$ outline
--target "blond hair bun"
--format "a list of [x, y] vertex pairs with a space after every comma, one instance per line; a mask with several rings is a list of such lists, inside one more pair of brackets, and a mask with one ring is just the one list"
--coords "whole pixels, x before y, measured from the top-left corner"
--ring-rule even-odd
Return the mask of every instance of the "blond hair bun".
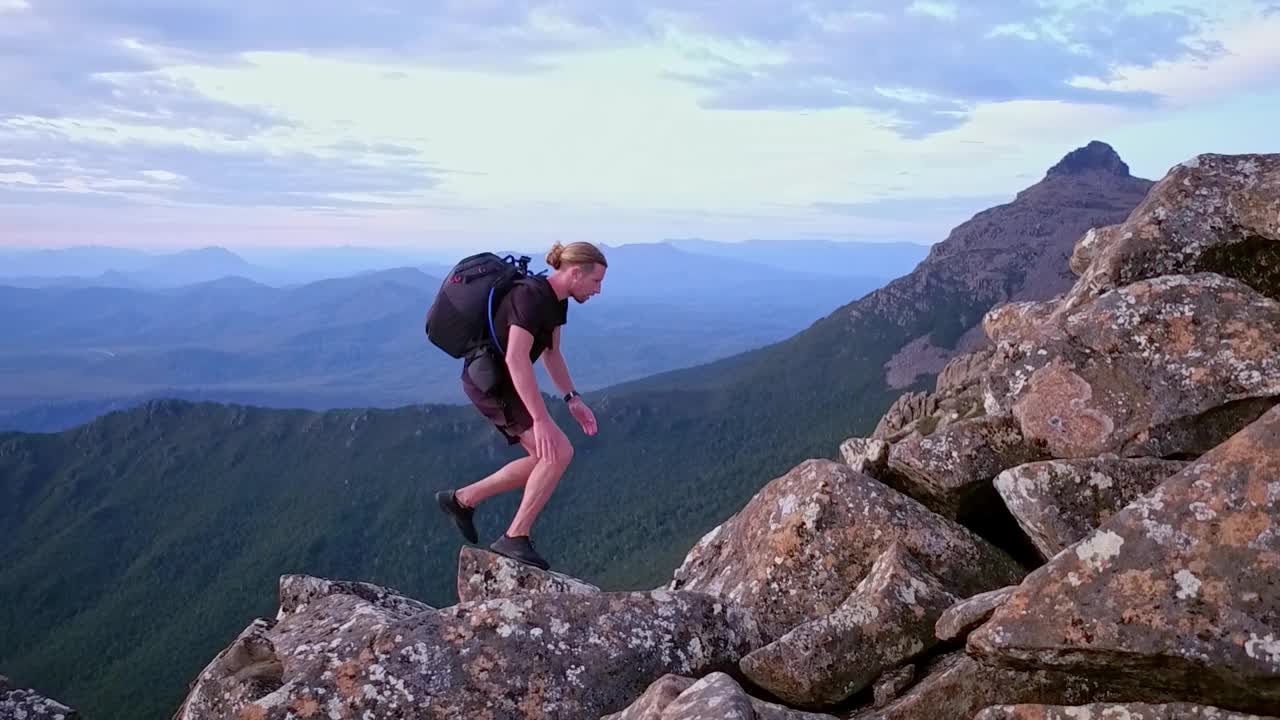
[[546, 256], [546, 262], [549, 267], [556, 269], [560, 269], [562, 256], [565, 248], [560, 242], [556, 242]]
[[557, 241], [546, 255], [547, 266], [559, 270], [564, 264], [575, 265], [592, 265], [597, 264], [607, 267], [607, 263], [603, 254], [597, 247], [590, 243], [581, 241], [571, 243], [567, 246]]

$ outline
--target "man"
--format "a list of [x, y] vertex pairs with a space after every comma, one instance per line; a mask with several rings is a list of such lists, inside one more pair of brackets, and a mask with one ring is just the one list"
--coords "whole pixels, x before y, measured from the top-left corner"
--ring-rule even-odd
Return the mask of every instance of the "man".
[[574, 455], [572, 444], [547, 411], [532, 364], [540, 359], [586, 435], [597, 433], [596, 419], [575, 389], [560, 347], [560, 328], [566, 323], [569, 296], [580, 304], [599, 293], [608, 266], [602, 253], [591, 243], [577, 242], [564, 246], [557, 242], [545, 257], [553, 272], [547, 277], [531, 276], [519, 282], [508, 292], [494, 312], [494, 331], [503, 342], [504, 360], [496, 369], [496, 382], [487, 390], [474, 380], [471, 360], [462, 373], [464, 391], [482, 414], [493, 422], [510, 444], [520, 443], [529, 454], [479, 481], [456, 490], [442, 490], [435, 495], [438, 503], [470, 543], [479, 541], [472, 517], [478, 504], [497, 494], [524, 487], [522, 502], [506, 533], [489, 546], [495, 553], [547, 570], [550, 565], [535, 551], [529, 536], [535, 519], [548, 500]]

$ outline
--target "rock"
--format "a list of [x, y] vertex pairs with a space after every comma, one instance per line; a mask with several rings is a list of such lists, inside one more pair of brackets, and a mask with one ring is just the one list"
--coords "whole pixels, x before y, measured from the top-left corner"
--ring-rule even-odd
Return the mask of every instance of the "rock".
[[404, 595], [393, 589], [365, 582], [338, 580], [333, 580], [298, 574], [285, 574], [279, 578], [279, 609], [277, 621], [293, 613], [305, 611], [311, 603], [333, 594], [345, 594], [361, 598], [377, 607], [382, 608], [398, 616], [406, 616], [433, 609], [428, 605]]
[[934, 514], [918, 502], [846, 466], [828, 459], [807, 460], [764, 486], [738, 513], [703, 537], [676, 571], [669, 588], [706, 592], [749, 608], [760, 623], [762, 634], [769, 643], [801, 623], [827, 616], [849, 596], [878, 557], [896, 540], [900, 540], [922, 565], [958, 595], [969, 595], [1018, 582], [1025, 572], [1010, 557], [963, 526]]
[[333, 594], [311, 603], [306, 611], [289, 615], [272, 629], [269, 636], [286, 667], [281, 688], [231, 714], [200, 717], [257, 718], [348, 716], [371, 720], [411, 717], [450, 718], [598, 717], [624, 708], [667, 673], [694, 676], [734, 667], [740, 658], [762, 642], [751, 614], [706, 594], [658, 590], [650, 592], [537, 594], [468, 603], [403, 617], [353, 595]]
[[1280, 496], [1280, 406], [1276, 408], [1113, 516], [1095, 531], [1030, 575], [989, 621], [968, 637], [968, 651], [995, 663], [1024, 668], [1059, 668], [1172, 691], [1181, 699], [1260, 713], [1280, 706]]
[[979, 713], [974, 720], [1278, 720], [1259, 716], [1232, 712], [1214, 707], [1184, 703], [1154, 704], [1128, 703], [1096, 703], [1082, 706], [1018, 705], [1002, 705], [990, 707]]
[[989, 414], [1013, 412], [1027, 440], [1045, 443], [1054, 458], [1080, 458], [1112, 453], [1124, 456], [1194, 457], [1208, 450], [1256, 418], [1280, 396], [1280, 302], [1266, 298], [1240, 282], [1212, 274], [1147, 279], [1107, 293], [1062, 321], [1061, 326], [1046, 322], [1030, 333], [1005, 336], [999, 341], [983, 391]]
[[982, 709], [992, 705], [1030, 702], [1049, 703], [1073, 703], [1093, 701], [1100, 696], [1110, 699], [1096, 681], [1062, 672], [1046, 671], [1026, 672], [984, 665], [961, 651], [954, 651], [934, 660], [918, 674], [923, 675], [907, 693], [884, 707], [869, 709], [851, 716], [857, 720], [944, 720], [971, 718]]
[[[1001, 344], [1010, 345], [1028, 345], [1020, 348], [1024, 353], [1036, 348], [1028, 344], [1027, 338], [1037, 339], [1046, 332], [1053, 333], [1053, 338], [1061, 337], [1061, 333], [1056, 331], [1058, 327], [1048, 322], [1059, 303], [1058, 299], [1049, 301], [1026, 301], [1006, 303], [994, 308], [985, 315], [982, 321], [983, 330], [997, 346], [989, 357], [989, 363], [996, 363], [1003, 359], [998, 353]], [[986, 401], [988, 412], [996, 412], [1001, 408], [989, 404], [993, 401]], [[986, 385], [988, 375], [992, 374], [991, 365], [982, 377], [982, 382]]]
[[751, 701], [739, 684], [725, 673], [712, 673], [694, 684], [673, 701], [662, 714], [662, 720], [754, 720], [756, 713]]
[[[873, 439], [895, 443], [913, 432], [928, 435], [957, 421], [979, 416], [985, 412], [981, 400], [981, 379], [992, 352], [991, 348], [984, 348], [957, 356], [948, 361], [937, 376], [934, 393], [908, 392], [900, 395], [882, 417], [872, 434]], [[974, 333], [981, 336], [981, 328], [975, 328]]]
[[763, 701], [748, 695], [733, 678], [723, 672], [714, 672], [695, 682], [692, 678], [673, 675], [664, 676], [647, 690], [639, 699], [624, 711], [601, 718], [601, 720], [720, 720], [730, 718], [744, 718], [748, 720], [837, 720], [832, 716], [799, 711]]
[[1280, 154], [1254, 155], [1203, 154], [1171, 169], [1123, 223], [1093, 230], [1078, 241], [1071, 266], [1081, 276], [1066, 298], [1061, 312], [1069, 313], [1109, 291], [1139, 281], [1166, 275], [1211, 272], [1235, 278], [1264, 294], [1280, 300]]
[[901, 695], [904, 690], [911, 685], [915, 678], [915, 664], [907, 664], [895, 670], [886, 673], [876, 680], [873, 686], [873, 707], [882, 708]]
[[637, 700], [624, 710], [601, 718], [600, 720], [663, 720], [663, 713], [670, 704], [686, 690], [696, 683], [695, 679], [674, 674], [666, 674], [653, 683]]
[[854, 437], [844, 441], [839, 447], [843, 460], [855, 471], [877, 479], [886, 471], [890, 445], [886, 442], [878, 439]]
[[1043, 558], [1047, 559], [1086, 536], [1125, 506], [1186, 466], [1186, 462], [1170, 461], [1153, 458], [1122, 458], [1112, 455], [1076, 460], [1056, 460], [1026, 464], [1006, 470], [995, 479], [995, 488]]
[[459, 567], [457, 581], [457, 592], [460, 603], [539, 593], [575, 593], [600, 592], [598, 587], [561, 573], [542, 570], [481, 549], [465, 546], [459, 552]]
[[0, 718], [19, 720], [77, 720], [81, 717], [77, 711], [63, 704], [44, 696], [32, 689], [18, 688], [6, 677], [0, 675]]
[[969, 390], [980, 386], [981, 380], [991, 359], [992, 349], [988, 347], [958, 356], [949, 361], [937, 377], [935, 383], [935, 393], [943, 396], [968, 392]]
[[[917, 391], [902, 393], [884, 414], [872, 434], [873, 439], [895, 442], [910, 432], [917, 424], [933, 415], [937, 410], [937, 398], [935, 394]], [[931, 433], [932, 428], [926, 430]]]
[[939, 640], [948, 641], [965, 636], [988, 619], [994, 611], [1012, 595], [1016, 585], [979, 594], [961, 601], [948, 608], [940, 617], [935, 625], [935, 635]]
[[778, 640], [743, 657], [739, 666], [751, 681], [790, 705], [805, 708], [821, 708], [836, 705], [871, 684], [881, 673], [896, 667], [935, 646], [934, 624], [944, 611], [959, 600], [909, 554], [902, 543], [896, 540], [876, 561], [852, 594], [829, 615], [797, 626]]
[[[270, 636], [270, 631], [276, 622], [260, 617], [247, 626], [234, 641], [211, 661], [199, 674], [189, 689], [187, 696], [174, 716], [174, 720], [204, 720], [208, 718], [237, 718], [243, 708], [279, 689], [283, 683], [283, 663]], [[286, 585], [282, 577], [281, 586]]]
[[991, 480], [1006, 468], [1050, 457], [1041, 443], [1031, 442], [1024, 438], [1017, 422], [1011, 415], [1005, 414], [963, 420], [928, 436], [913, 433], [893, 446], [889, 454], [886, 483], [918, 500], [935, 512], [953, 518], [970, 515], [977, 509], [997, 501]]

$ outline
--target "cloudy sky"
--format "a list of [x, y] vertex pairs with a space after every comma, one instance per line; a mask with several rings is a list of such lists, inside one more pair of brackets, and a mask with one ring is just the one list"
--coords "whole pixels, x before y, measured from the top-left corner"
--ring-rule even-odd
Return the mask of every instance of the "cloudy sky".
[[1138, 175], [1153, 178], [1198, 152], [1280, 152], [1280, 1], [1192, 3], [1091, 0], [873, 0], [765, 2], [761, 0], [399, 0], [287, 3], [264, 0], [0, 0], [0, 245], [49, 247], [93, 243], [155, 247], [267, 244], [470, 245], [583, 238], [613, 244], [679, 237], [939, 240], [950, 227], [1036, 181], [1065, 153], [1096, 138], [1112, 144]]

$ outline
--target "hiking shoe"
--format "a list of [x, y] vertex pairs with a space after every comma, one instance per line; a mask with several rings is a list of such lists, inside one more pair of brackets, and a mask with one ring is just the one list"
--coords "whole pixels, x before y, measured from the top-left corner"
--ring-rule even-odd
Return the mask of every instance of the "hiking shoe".
[[502, 537], [492, 543], [489, 548], [494, 552], [505, 557], [545, 570], [549, 570], [549, 563], [535, 551], [528, 536], [520, 536], [512, 537], [505, 534]]
[[458, 528], [467, 540], [472, 543], [478, 542], [478, 534], [473, 521], [474, 508], [465, 507], [458, 502], [454, 490], [443, 490], [436, 493], [435, 497], [441, 509], [452, 518]]

